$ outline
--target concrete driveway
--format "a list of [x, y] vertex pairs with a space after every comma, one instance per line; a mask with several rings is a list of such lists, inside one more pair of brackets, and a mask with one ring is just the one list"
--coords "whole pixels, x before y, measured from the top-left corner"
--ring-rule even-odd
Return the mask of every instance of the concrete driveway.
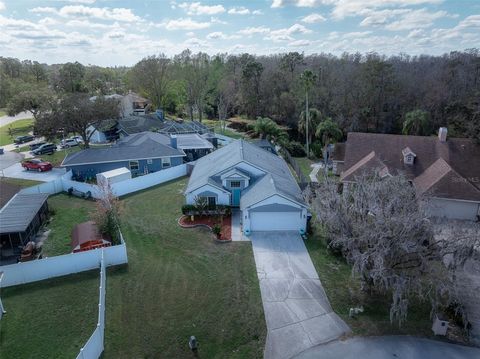
[[359, 359], [363, 358], [374, 359], [396, 358], [397, 359], [435, 359], [439, 358], [452, 359], [476, 359], [480, 358], [480, 349], [437, 341], [407, 336], [388, 336], [384, 337], [354, 338], [343, 341], [337, 341], [309, 349], [294, 358], [299, 359]]
[[26, 112], [22, 112], [18, 114], [15, 116], [1, 116], [0, 119], [0, 127], [3, 126], [7, 125], [18, 120], [24, 119], [33, 118], [33, 116], [31, 112], [27, 111]]
[[22, 154], [15, 152], [13, 152], [5, 151], [4, 154], [0, 155], [0, 170], [2, 170], [11, 166], [16, 163], [20, 162], [23, 158]]
[[65, 174], [66, 172], [64, 168], [54, 168], [50, 171], [44, 172], [39, 172], [27, 171], [22, 167], [20, 163], [16, 163], [2, 170], [4, 177], [8, 177], [15, 178], [31, 180], [49, 182]]
[[264, 355], [265, 359], [274, 359], [290, 358], [314, 346], [337, 339], [351, 330], [333, 311], [303, 241], [297, 232], [253, 232], [250, 237], [252, 242], [268, 331]]

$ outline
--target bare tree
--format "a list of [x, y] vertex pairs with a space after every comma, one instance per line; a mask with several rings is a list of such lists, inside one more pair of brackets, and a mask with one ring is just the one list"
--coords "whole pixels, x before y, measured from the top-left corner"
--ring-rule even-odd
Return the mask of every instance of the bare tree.
[[392, 294], [390, 320], [400, 324], [406, 320], [410, 298], [415, 297], [429, 301], [433, 312], [454, 302], [461, 303], [455, 288], [455, 272], [467, 259], [472, 257], [480, 240], [479, 235], [464, 233], [458, 228], [456, 239], [450, 240], [434, 236], [434, 227], [417, 199], [414, 189], [403, 176], [388, 177], [382, 178], [378, 175], [364, 175], [357, 177], [355, 185], [350, 184], [341, 195], [336, 183], [328, 179], [314, 192], [305, 194], [311, 201], [320, 223], [325, 226], [331, 247], [341, 250], [345, 258], [352, 266], [352, 272], [360, 278], [364, 287], [382, 294]]

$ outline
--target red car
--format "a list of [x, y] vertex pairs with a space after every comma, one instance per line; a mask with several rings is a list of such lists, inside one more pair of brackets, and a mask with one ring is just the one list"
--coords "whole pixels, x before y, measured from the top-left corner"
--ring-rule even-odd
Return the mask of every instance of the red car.
[[51, 163], [40, 159], [31, 159], [22, 162], [22, 167], [24, 167], [27, 171], [30, 170], [34, 170], [40, 172], [48, 171], [52, 170], [53, 167]]

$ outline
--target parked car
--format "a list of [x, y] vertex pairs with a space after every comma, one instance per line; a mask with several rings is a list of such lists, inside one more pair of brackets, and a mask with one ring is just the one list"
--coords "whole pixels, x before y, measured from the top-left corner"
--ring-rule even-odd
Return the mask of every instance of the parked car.
[[73, 136], [69, 138], [75, 140], [76, 140], [78, 144], [84, 143], [82, 136]]
[[79, 144], [76, 139], [70, 138], [61, 141], [61, 147], [64, 148], [68, 148], [76, 146], [80, 145]]
[[40, 172], [48, 171], [52, 170], [53, 167], [51, 163], [47, 161], [43, 161], [42, 159], [30, 159], [22, 162], [22, 167], [24, 167], [27, 171], [32, 170], [34, 170]]
[[23, 136], [18, 136], [14, 139], [14, 143], [17, 144], [21, 144], [27, 142], [33, 141], [35, 138], [35, 136], [31, 135], [25, 135]]
[[38, 143], [30, 144], [29, 146], [31, 151], [32, 151], [45, 144], [47, 143], [45, 142], [36, 142]]
[[55, 144], [49, 143], [47, 143], [40, 146], [36, 149], [31, 152], [35, 155], [49, 154], [53, 154], [56, 151], [57, 147]]

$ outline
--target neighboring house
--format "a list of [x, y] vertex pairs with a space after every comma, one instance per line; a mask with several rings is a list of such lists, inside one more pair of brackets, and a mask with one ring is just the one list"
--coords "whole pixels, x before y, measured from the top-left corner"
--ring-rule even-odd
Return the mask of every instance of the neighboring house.
[[159, 135], [161, 134], [143, 133], [124, 139], [111, 147], [91, 148], [85, 149], [68, 155], [60, 165], [68, 170], [72, 170], [73, 176], [89, 179], [94, 179], [96, 174], [124, 167], [129, 168], [133, 175], [142, 175], [161, 170], [182, 164], [185, 156], [185, 152], [177, 147], [177, 139], [173, 137], [171, 138], [164, 138], [160, 141], [153, 135]]
[[339, 176], [343, 172], [344, 166], [345, 153], [346, 147], [346, 143], [337, 143], [331, 146], [334, 146], [330, 156], [333, 165], [332, 170], [333, 174]]
[[[126, 95], [115, 94], [103, 96], [108, 99], [117, 99], [119, 103], [120, 107], [120, 116], [125, 117], [131, 115], [143, 115], [147, 114], [150, 109], [151, 102], [147, 99], [142, 97], [134, 92], [129, 91]], [[98, 96], [94, 96], [89, 99], [95, 101]]]
[[377, 171], [382, 177], [403, 174], [410, 180], [420, 198], [428, 199], [428, 211], [432, 216], [445, 217], [455, 219], [476, 220], [480, 214], [480, 145], [469, 139], [447, 138], [447, 128], [440, 128], [438, 137], [409, 136], [361, 133], [349, 133], [347, 137], [344, 170], [340, 178], [345, 187], [355, 182], [355, 177], [366, 171]]
[[117, 120], [107, 120], [100, 123], [101, 124], [91, 125], [87, 128], [86, 132], [89, 137], [89, 142], [94, 144], [98, 144], [112, 142], [118, 138], [117, 129]]
[[209, 128], [203, 124], [197, 121], [176, 121], [163, 119], [163, 116], [155, 112], [147, 115], [141, 116], [133, 115], [122, 118], [118, 120], [117, 130], [121, 137], [141, 132], [150, 131], [168, 134], [181, 134], [196, 133], [201, 135], [211, 132]]
[[272, 153], [276, 155], [277, 153], [274, 146], [271, 142], [266, 139], [259, 139], [252, 141], [252, 143], [263, 149]]
[[204, 197], [210, 205], [229, 205], [240, 209], [244, 232], [259, 231], [305, 231], [307, 219], [307, 206], [304, 201], [301, 191], [288, 166], [283, 159], [251, 143], [241, 140], [237, 140], [200, 159], [196, 163], [190, 178], [185, 194], [187, 204], [195, 204], [198, 198]]

